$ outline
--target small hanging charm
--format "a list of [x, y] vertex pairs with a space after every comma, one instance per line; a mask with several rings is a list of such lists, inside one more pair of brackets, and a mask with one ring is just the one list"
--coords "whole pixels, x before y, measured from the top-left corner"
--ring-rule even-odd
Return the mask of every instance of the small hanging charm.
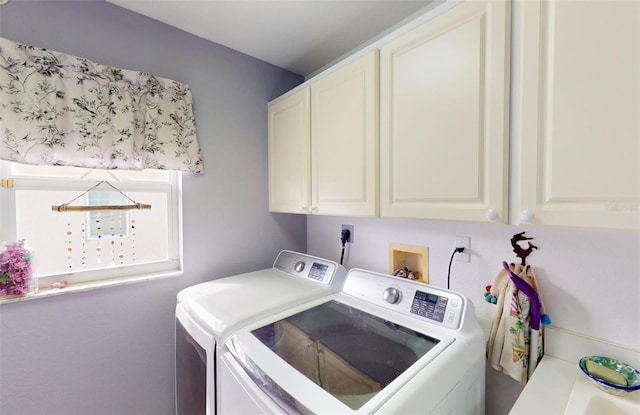
[[66, 253], [67, 263], [67, 272], [69, 276], [72, 275], [73, 265], [73, 244], [72, 240], [73, 236], [72, 222], [71, 218], [69, 214], [67, 214], [67, 233], [66, 231], [67, 239]]
[[134, 262], [136, 261], [136, 230], [135, 219], [131, 219], [131, 253], [132, 257], [131, 261]]

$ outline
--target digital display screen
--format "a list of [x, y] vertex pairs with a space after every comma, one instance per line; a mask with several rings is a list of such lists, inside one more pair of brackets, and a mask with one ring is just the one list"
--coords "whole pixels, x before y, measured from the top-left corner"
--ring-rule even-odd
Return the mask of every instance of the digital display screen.
[[327, 271], [328, 267], [328, 265], [321, 264], [317, 263], [313, 263], [312, 267], [311, 269], [316, 272], [323, 273], [324, 273]]
[[432, 303], [436, 304], [439, 298], [437, 295], [431, 294], [426, 294], [426, 301]]

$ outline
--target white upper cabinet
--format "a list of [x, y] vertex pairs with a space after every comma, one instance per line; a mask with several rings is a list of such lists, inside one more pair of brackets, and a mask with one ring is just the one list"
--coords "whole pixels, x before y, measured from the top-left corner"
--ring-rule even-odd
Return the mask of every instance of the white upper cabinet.
[[361, 58], [327, 75], [311, 85], [311, 125], [312, 207], [312, 212], [327, 215], [376, 216], [378, 203], [378, 129], [379, 123], [378, 112], [379, 81], [378, 72], [379, 63], [378, 51], [374, 50]]
[[380, 216], [483, 221], [495, 220], [505, 222], [507, 217], [509, 52], [509, 3], [501, 1], [469, 1], [456, 6], [381, 47], [380, 90], [381, 113], [380, 148], [381, 189]]
[[306, 87], [284, 98], [269, 104], [268, 109], [268, 157], [269, 179], [269, 209], [274, 212], [307, 213], [310, 205], [310, 112], [309, 108], [310, 98], [309, 88]]
[[378, 51], [374, 50], [359, 58], [332, 71], [299, 90], [269, 104], [269, 179], [270, 211], [280, 212], [357, 216], [376, 216], [378, 203], [378, 113], [379, 79], [378, 75], [379, 59]]
[[628, 229], [640, 229], [640, 1], [522, 1], [516, 22], [520, 33], [517, 88], [514, 93], [517, 124], [515, 134], [520, 143], [518, 162], [519, 181], [515, 223], [528, 222], [537, 224]]

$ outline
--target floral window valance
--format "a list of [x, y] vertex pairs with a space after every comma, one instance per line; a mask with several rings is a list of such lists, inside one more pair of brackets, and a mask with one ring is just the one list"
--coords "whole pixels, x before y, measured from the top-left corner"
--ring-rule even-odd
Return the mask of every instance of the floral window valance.
[[106, 169], [166, 169], [203, 173], [203, 161], [196, 134], [191, 93], [188, 85], [144, 73], [101, 65], [83, 58], [18, 43], [0, 37], [0, 158], [21, 163], [41, 165], [62, 165]]

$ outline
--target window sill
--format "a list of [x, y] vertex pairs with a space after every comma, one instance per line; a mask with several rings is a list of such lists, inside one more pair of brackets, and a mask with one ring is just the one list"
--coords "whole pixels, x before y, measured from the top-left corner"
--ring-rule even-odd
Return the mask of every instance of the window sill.
[[180, 270], [175, 270], [171, 271], [161, 272], [156, 273], [116, 278], [94, 281], [77, 283], [68, 285], [64, 288], [40, 288], [36, 293], [28, 295], [16, 297], [0, 298], [0, 305], [10, 303], [26, 301], [73, 293], [82, 292], [103, 288], [125, 285], [148, 281], [180, 276], [184, 273]]

